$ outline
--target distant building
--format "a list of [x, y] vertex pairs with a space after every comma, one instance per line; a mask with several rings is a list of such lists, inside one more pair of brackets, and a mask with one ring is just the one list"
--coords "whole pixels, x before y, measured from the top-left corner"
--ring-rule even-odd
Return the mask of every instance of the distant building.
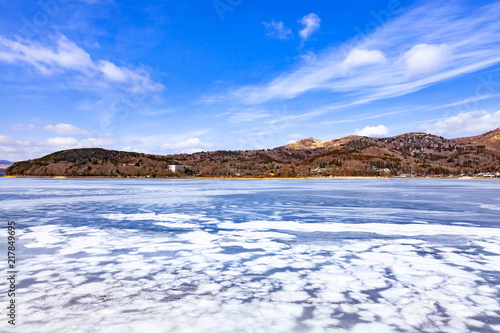
[[495, 175], [489, 172], [485, 172], [487, 173], [481, 173], [477, 175], [480, 177], [484, 177], [491, 178], [495, 177]]
[[188, 167], [185, 165], [169, 165], [169, 170], [174, 173], [175, 173]]
[[328, 168], [318, 168], [316, 169], [312, 169], [311, 172], [315, 172], [320, 173], [331, 170]]

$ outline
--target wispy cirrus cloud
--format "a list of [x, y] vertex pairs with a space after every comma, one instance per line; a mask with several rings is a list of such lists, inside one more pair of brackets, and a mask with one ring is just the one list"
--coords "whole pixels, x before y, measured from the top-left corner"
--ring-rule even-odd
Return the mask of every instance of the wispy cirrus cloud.
[[500, 3], [496, 2], [486, 5], [472, 8], [452, 2], [445, 4], [441, 3], [437, 4], [431, 3], [411, 9], [384, 24], [368, 35], [355, 38], [341, 45], [317, 54], [313, 62], [301, 63], [291, 70], [285, 71], [268, 81], [261, 84], [242, 86], [227, 93], [225, 97], [238, 103], [257, 104], [280, 100], [293, 99], [317, 92], [327, 92], [349, 94], [343, 103], [353, 105], [405, 95], [422, 89], [431, 85], [492, 66], [500, 62], [498, 47], [500, 40], [500, 23], [496, 13], [500, 12]]
[[461, 107], [466, 108], [472, 106], [477, 106], [479, 101], [500, 97], [500, 94], [492, 94], [486, 93], [488, 94], [484, 94], [466, 98], [458, 101], [437, 106], [430, 108], [426, 109], [429, 110], [434, 110], [452, 107], [463, 106]]
[[158, 116], [167, 114], [171, 114], [177, 112], [178, 110], [171, 108], [166, 108], [162, 109], [149, 109], [139, 110], [139, 112], [141, 115], [150, 116]]
[[303, 25], [303, 29], [299, 30], [299, 34], [303, 40], [307, 40], [310, 36], [320, 28], [321, 19], [315, 13], [311, 13], [307, 15], [306, 15], [301, 19], [298, 21]]
[[285, 39], [289, 39], [293, 37], [293, 35], [291, 29], [286, 27], [282, 21], [272, 21], [270, 22], [262, 22], [262, 23], [266, 29], [266, 37], [284, 40]]
[[160, 91], [164, 89], [163, 85], [153, 80], [147, 71], [142, 68], [131, 68], [119, 66], [105, 59], [95, 60], [83, 49], [64, 36], [60, 36], [54, 43], [48, 45], [32, 40], [14, 40], [0, 35], [0, 63], [5, 63], [31, 67], [35, 69], [44, 76], [64, 75], [66, 84], [73, 87], [90, 90], [103, 89], [117, 89], [140, 93], [150, 93]]
[[266, 118], [272, 117], [272, 114], [266, 111], [260, 110], [245, 110], [243, 111], [235, 112], [231, 112], [231, 114], [229, 118], [229, 122], [232, 123], [237, 123], [250, 122], [261, 119]]

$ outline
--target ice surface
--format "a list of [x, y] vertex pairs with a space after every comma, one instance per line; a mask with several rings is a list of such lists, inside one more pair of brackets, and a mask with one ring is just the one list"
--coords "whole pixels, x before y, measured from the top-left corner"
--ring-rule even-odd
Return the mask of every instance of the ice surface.
[[496, 181], [387, 180], [303, 181], [274, 180], [256, 181], [72, 180], [2, 179], [0, 190], [3, 216], [18, 223], [19, 245], [18, 323], [15, 329], [0, 321], [1, 332], [262, 332], [500, 332], [500, 220], [496, 208], [499, 189]]

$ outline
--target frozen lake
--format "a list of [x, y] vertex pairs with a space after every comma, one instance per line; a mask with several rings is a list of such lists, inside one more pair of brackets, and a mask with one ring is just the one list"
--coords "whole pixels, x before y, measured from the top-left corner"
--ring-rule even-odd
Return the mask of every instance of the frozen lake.
[[[267, 332], [500, 332], [500, 180], [357, 179], [353, 180], [215, 180], [7, 179], [0, 179], [0, 208], [2, 219], [1, 247], [6, 247], [5, 224], [11, 220], [18, 224], [18, 317], [15, 329], [3, 318], [0, 323], [0, 332]], [[1, 292], [2, 308], [7, 304], [6, 292]], [[2, 276], [0, 287], [6, 291], [6, 279]]]

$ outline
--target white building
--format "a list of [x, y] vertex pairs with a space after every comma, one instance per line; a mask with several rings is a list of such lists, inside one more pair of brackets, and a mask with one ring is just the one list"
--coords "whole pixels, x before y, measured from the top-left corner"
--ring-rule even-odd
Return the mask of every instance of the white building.
[[169, 170], [174, 173], [178, 172], [178, 171], [183, 169], [187, 167], [188, 166], [182, 165], [169, 165]]

